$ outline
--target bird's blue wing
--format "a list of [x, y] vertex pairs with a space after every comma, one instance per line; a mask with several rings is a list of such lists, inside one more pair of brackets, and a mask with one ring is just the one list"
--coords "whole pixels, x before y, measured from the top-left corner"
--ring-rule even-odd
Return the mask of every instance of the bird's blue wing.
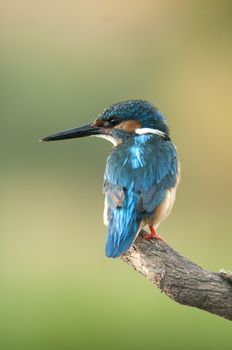
[[[108, 221], [108, 230], [106, 246], [106, 255], [109, 257], [117, 257], [129, 249], [134, 240], [139, 229], [140, 221], [141, 221], [136, 214], [140, 198], [139, 194], [134, 192], [133, 187], [133, 183], [128, 184], [127, 188], [120, 188], [120, 186], [116, 186], [119, 191], [119, 196], [116, 198], [115, 195], [115, 191], [110, 190], [111, 184], [105, 181], [105, 187], [106, 197], [108, 205], [107, 213]], [[120, 201], [123, 199], [123, 202]], [[120, 197], [119, 201], [118, 197]]]
[[171, 142], [161, 140], [160, 137], [142, 135], [113, 149], [108, 158], [104, 179], [104, 190], [108, 205], [108, 232], [106, 246], [106, 255], [112, 257], [116, 257], [127, 251], [133, 242], [139, 230], [141, 222], [143, 218], [153, 214], [156, 207], [161, 203], [165, 196], [168, 189], [175, 186], [177, 177], [178, 167], [178, 163], [175, 149]]

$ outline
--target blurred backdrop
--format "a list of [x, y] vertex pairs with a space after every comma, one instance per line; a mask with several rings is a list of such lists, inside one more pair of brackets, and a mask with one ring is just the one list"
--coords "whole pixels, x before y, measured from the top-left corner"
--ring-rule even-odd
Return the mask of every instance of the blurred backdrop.
[[172, 215], [161, 225], [159, 232], [170, 245], [205, 268], [217, 271], [223, 267], [232, 271], [231, 247], [232, 149], [231, 89], [232, 75], [231, 15], [232, 11], [231, 1], [151, 0], [136, 1], [130, 0], [107, 1], [103, 0], [48, 0], [1, 0], [0, 5], [1, 46], [0, 67], [1, 101], [1, 211], [0, 280], [0, 346], [2, 350], [89, 349], [231, 349], [232, 335], [232, 323], [199, 310], [181, 306], [171, 301], [151, 284], [118, 259], [111, 260], [104, 257], [104, 245], [106, 230], [102, 222], [103, 201], [102, 182], [106, 157], [111, 147], [106, 141], [93, 138], [45, 144], [38, 143], [39, 137], [88, 122], [110, 104], [132, 98], [146, 99], [154, 103], [167, 116], [173, 141], [177, 146], [182, 166], [182, 181]]

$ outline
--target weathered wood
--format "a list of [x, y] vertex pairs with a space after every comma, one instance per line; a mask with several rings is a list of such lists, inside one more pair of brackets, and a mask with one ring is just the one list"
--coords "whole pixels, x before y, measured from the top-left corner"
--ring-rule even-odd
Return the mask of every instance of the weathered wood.
[[131, 249], [120, 258], [130, 265], [157, 286], [163, 292], [172, 299], [178, 303], [198, 308], [223, 317], [232, 321], [232, 278], [230, 273], [223, 270], [218, 273], [211, 272], [203, 269], [199, 266], [188, 259], [182, 256], [163, 241], [159, 240], [147, 240], [143, 239], [144, 232], [141, 232]]

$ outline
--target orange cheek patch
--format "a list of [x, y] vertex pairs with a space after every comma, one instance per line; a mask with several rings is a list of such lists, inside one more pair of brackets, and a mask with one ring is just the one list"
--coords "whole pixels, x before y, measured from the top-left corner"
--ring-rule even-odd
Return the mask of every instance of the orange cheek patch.
[[96, 119], [93, 124], [94, 126], [101, 127], [103, 126], [103, 121], [98, 119]]
[[139, 121], [135, 120], [130, 120], [123, 122], [119, 124], [116, 126], [115, 127], [115, 128], [120, 129], [131, 132], [135, 131], [136, 129], [141, 127], [141, 123]]

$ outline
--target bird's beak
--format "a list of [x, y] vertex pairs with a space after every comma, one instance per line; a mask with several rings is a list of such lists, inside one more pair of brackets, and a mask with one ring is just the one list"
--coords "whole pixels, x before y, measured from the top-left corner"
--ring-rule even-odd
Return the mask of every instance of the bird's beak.
[[64, 140], [62, 139], [78, 138], [88, 136], [96, 135], [107, 134], [107, 132], [105, 128], [101, 127], [99, 127], [91, 123], [77, 128], [70, 129], [53, 134], [42, 138], [40, 141], [46, 142], [49, 141]]

